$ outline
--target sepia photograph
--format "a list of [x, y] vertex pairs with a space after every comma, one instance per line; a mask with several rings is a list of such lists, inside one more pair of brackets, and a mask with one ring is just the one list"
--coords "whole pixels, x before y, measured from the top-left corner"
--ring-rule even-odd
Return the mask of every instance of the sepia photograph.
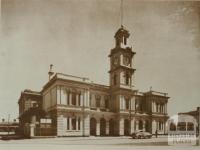
[[0, 0], [0, 149], [13, 150], [48, 150], [61, 149], [80, 150], [100, 150], [104, 149], [113, 150], [147, 150], [145, 149], [156, 150], [162, 149], [166, 150], [199, 149], [200, 141], [200, 19], [200, 1], [166, 0]]

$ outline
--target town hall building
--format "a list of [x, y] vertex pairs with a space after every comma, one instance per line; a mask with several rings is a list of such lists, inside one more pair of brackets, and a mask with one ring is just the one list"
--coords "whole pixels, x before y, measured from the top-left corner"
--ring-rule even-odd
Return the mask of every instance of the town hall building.
[[49, 76], [49, 80], [43, 87], [41, 91], [37, 92], [29, 90], [25, 90], [22, 92], [18, 102], [19, 106], [19, 111], [20, 127], [24, 130], [21, 132], [29, 132], [34, 131], [34, 135], [74, 136], [118, 136], [129, 135], [136, 131], [143, 130], [155, 134], [157, 129], [158, 134], [166, 134], [166, 122], [168, 118], [167, 109], [167, 105], [169, 97], [167, 93], [157, 92], [152, 90], [145, 92], [140, 92], [135, 88], [134, 81], [134, 76], [135, 72], [133, 60], [136, 53], [129, 44], [129, 39], [130, 33], [122, 25], [114, 35], [115, 40], [115, 44], [109, 55], [110, 62], [109, 79], [110, 82], [108, 86], [104, 85], [96, 84], [87, 78], [80, 77], [54, 72], [50, 66]]

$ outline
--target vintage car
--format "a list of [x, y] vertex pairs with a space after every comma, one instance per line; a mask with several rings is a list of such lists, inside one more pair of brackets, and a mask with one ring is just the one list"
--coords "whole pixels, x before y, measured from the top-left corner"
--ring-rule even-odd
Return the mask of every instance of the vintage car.
[[137, 131], [131, 134], [131, 137], [134, 139], [138, 139], [147, 138], [151, 138], [152, 136], [152, 134], [151, 133], [140, 130], [138, 131]]

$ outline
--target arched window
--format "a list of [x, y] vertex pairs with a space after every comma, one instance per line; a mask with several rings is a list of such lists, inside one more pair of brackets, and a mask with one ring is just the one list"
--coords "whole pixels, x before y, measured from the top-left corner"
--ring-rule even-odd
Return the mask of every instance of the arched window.
[[128, 85], [129, 85], [129, 83], [130, 77], [128, 73], [126, 71], [125, 76], [125, 84]]
[[116, 39], [116, 45], [117, 47], [120, 46], [120, 41], [117, 37]]
[[127, 39], [128, 38], [124, 37], [124, 45], [128, 44], [127, 43]]
[[143, 121], [141, 119], [139, 122], [139, 130], [142, 130], [143, 128]]
[[173, 123], [170, 123], [170, 131], [176, 131], [176, 127], [175, 123], [171, 122]]

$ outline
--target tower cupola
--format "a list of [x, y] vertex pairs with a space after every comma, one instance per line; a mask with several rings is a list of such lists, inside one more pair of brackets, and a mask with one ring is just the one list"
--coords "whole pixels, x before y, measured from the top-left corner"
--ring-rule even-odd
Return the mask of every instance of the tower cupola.
[[114, 35], [116, 43], [115, 44], [116, 47], [124, 48], [128, 47], [128, 39], [130, 35], [128, 30], [126, 30], [122, 25], [117, 31], [115, 34], [115, 37]]

